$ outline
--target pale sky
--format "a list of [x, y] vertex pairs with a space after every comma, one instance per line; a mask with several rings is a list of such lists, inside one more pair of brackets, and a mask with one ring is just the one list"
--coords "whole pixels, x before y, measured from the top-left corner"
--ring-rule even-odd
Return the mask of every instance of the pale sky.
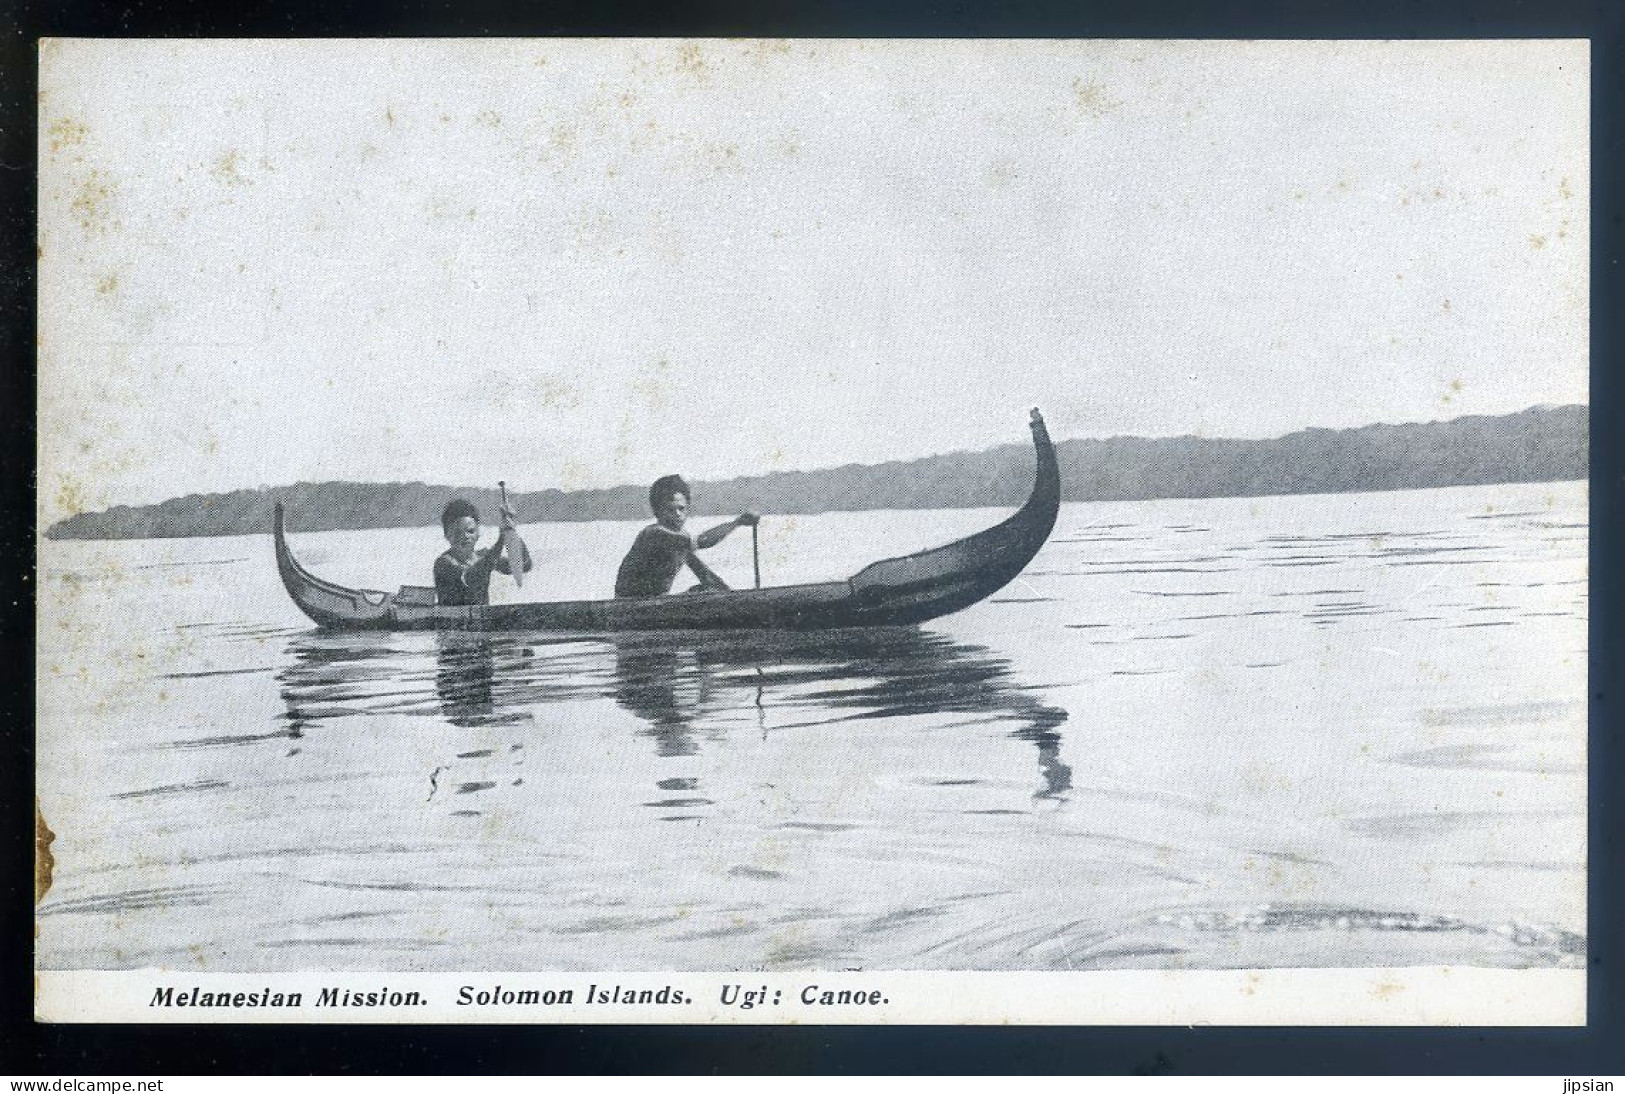
[[1025, 408], [1042, 406], [1055, 436], [1272, 436], [1305, 427], [1430, 420], [1587, 400], [1589, 52], [1585, 42], [1346, 43], [397, 41], [383, 42], [56, 41], [41, 50], [40, 520], [189, 493], [318, 480], [408, 480], [540, 490], [643, 482], [672, 469], [704, 479], [904, 458], [1025, 440]]

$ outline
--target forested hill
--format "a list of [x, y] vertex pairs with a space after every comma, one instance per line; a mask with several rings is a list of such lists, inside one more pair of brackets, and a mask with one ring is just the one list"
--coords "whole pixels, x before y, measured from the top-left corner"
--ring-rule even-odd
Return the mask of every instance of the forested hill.
[[[1057, 444], [1064, 500], [1080, 501], [1346, 492], [1477, 484], [1583, 479], [1588, 473], [1589, 409], [1584, 406], [1538, 407], [1504, 416], [1338, 430], [1310, 429], [1269, 440], [1117, 437]], [[269, 532], [273, 502], [284, 501], [290, 531], [434, 525], [446, 500], [463, 495], [494, 515], [497, 499], [495, 490], [416, 483], [326, 482], [176, 498], [159, 504], [75, 515], [49, 528], [49, 538], [109, 539], [253, 534]], [[731, 514], [748, 508], [767, 513], [1017, 505], [1031, 488], [1031, 445], [1008, 445], [986, 451], [695, 484], [695, 511]], [[631, 485], [607, 489], [513, 495], [522, 522], [647, 518], [646, 485]]]

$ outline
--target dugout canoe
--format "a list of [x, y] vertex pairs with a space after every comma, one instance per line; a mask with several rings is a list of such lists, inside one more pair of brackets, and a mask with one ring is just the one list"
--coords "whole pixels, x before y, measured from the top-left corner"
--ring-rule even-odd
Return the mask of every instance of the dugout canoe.
[[409, 630], [619, 632], [637, 631], [750, 629], [800, 631], [914, 624], [958, 611], [993, 594], [1017, 576], [1046, 542], [1058, 514], [1060, 487], [1056, 455], [1041, 415], [1034, 409], [1030, 425], [1036, 453], [1036, 474], [1031, 494], [1017, 512], [996, 526], [943, 546], [871, 564], [847, 580], [756, 589], [690, 592], [642, 599], [515, 603], [481, 606], [437, 606], [432, 588], [405, 586], [395, 593], [347, 588], [314, 576], [299, 563], [286, 540], [283, 506], [276, 504], [273, 531], [277, 564], [284, 585], [297, 606], [320, 627], [337, 630]]

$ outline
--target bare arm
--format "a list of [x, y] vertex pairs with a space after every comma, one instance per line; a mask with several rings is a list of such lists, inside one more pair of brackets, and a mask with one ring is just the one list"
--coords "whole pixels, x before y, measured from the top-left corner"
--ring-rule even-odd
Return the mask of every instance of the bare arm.
[[687, 565], [696, 576], [700, 579], [702, 587], [709, 589], [716, 589], [725, 590], [731, 588], [723, 580], [701, 561], [697, 555], [691, 552], [687, 558]]
[[750, 512], [746, 512], [732, 520], [716, 526], [699, 535], [695, 541], [696, 547], [700, 549], [708, 548], [719, 543], [738, 527], [753, 525], [757, 523], [757, 514]]

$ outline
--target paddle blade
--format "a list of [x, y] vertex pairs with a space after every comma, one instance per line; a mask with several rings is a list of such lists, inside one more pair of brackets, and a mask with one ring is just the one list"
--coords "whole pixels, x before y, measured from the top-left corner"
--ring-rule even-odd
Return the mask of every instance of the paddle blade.
[[523, 565], [525, 550], [521, 540], [516, 531], [504, 528], [500, 535], [500, 546], [504, 556], [508, 561], [512, 575], [517, 585], [522, 587], [524, 580], [524, 569]]

